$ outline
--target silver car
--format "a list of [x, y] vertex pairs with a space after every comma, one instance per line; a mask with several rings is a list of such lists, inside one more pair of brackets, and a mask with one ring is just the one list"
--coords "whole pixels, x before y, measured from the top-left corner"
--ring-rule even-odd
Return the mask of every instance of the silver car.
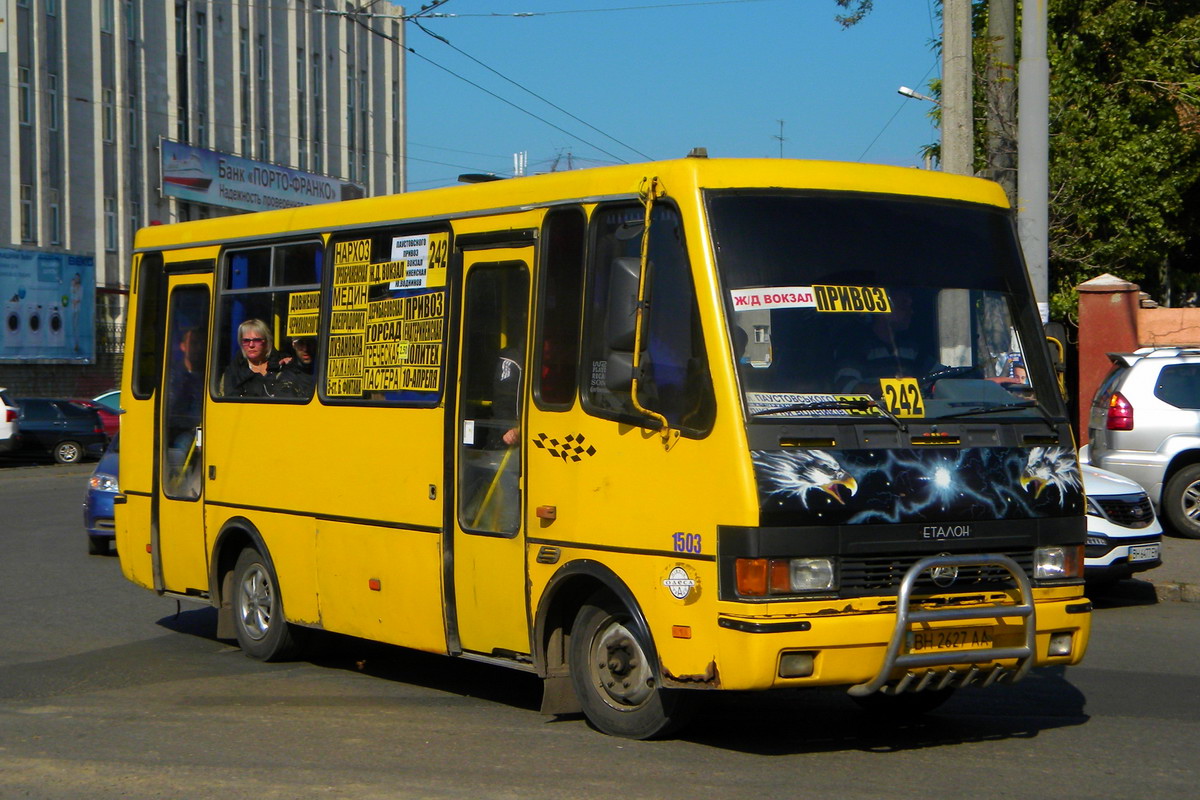
[[1144, 489], [1168, 525], [1183, 537], [1200, 538], [1200, 349], [1166, 348], [1142, 348], [1130, 354], [1109, 354], [1114, 366], [1093, 397], [1088, 422], [1090, 463], [1132, 479]]

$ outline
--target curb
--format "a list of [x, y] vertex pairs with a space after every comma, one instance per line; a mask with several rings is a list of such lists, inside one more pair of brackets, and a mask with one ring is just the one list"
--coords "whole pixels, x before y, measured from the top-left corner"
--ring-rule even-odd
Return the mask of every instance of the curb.
[[1200, 584], [1176, 582], [1153, 583], [1158, 602], [1164, 602], [1173, 601], [1177, 602], [1200, 603]]

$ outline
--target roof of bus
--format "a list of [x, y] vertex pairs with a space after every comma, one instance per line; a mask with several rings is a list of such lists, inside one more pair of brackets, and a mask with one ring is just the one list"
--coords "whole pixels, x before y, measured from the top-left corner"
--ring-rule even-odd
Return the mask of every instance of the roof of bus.
[[965, 201], [1007, 207], [1007, 200], [1000, 186], [990, 181], [922, 169], [851, 163], [782, 159], [683, 159], [568, 171], [369, 198], [143, 228], [137, 234], [135, 250], [194, 246], [275, 233], [330, 230], [342, 226], [461, 215], [476, 215], [567, 202], [635, 195], [645, 178], [655, 175], [668, 195], [680, 196], [697, 189], [758, 188], [790, 188], [899, 194]]

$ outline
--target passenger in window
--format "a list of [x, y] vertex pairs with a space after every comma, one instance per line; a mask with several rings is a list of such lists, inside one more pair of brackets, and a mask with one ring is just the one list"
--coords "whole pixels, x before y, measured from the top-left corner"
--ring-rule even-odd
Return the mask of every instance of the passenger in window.
[[504, 446], [510, 447], [518, 443], [520, 431], [519, 414], [522, 365], [519, 350], [515, 347], [507, 347], [500, 351], [493, 387], [493, 411], [494, 419], [511, 424], [503, 428], [501, 439]]
[[879, 393], [879, 378], [923, 377], [935, 366], [930, 358], [922, 353], [911, 327], [913, 316], [913, 303], [911, 294], [904, 290], [890, 290], [891, 308], [890, 312], [863, 314], [868, 328], [866, 333], [852, 342], [849, 349], [839, 360], [839, 368], [834, 379], [835, 391], [842, 393]]
[[315, 337], [292, 337], [289, 344], [295, 356], [280, 358], [281, 369], [274, 386], [276, 396], [310, 398], [315, 387], [314, 369], [315, 365], [316, 343]]
[[237, 336], [240, 347], [240, 353], [224, 373], [221, 380], [221, 394], [227, 397], [267, 397], [275, 395], [275, 384], [282, 366], [278, 354], [273, 352], [270, 329], [261, 319], [248, 319], [239, 325]]
[[174, 358], [169, 369], [169, 396], [171, 400], [171, 413], [185, 421], [185, 426], [195, 425], [194, 420], [199, 420], [203, 398], [206, 336], [204, 327], [195, 326], [185, 329], [178, 343], [178, 353]]

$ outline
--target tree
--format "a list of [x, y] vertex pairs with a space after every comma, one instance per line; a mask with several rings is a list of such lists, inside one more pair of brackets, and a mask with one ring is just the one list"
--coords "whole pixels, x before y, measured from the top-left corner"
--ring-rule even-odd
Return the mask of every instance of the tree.
[[1177, 284], [1194, 283], [1197, 263], [1182, 264], [1189, 242], [1200, 234], [1200, 68], [1200, 2], [1192, 0], [1152, 3], [1129, 0], [1085, 0], [1054, 4], [1049, 8], [1049, 42], [1051, 69], [1050, 262], [1055, 317], [1066, 318], [1075, 310], [1074, 286], [1105, 271], [1137, 283], [1165, 300], [1171, 299], [1171, 266], [1174, 261]]

